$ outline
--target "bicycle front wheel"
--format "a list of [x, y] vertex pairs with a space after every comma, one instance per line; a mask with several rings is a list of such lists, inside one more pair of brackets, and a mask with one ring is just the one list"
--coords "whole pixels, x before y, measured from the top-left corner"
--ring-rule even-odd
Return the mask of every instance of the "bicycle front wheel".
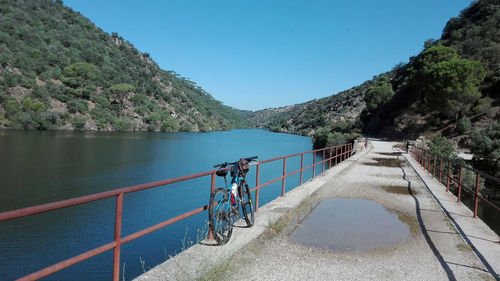
[[248, 227], [250, 227], [254, 225], [254, 209], [251, 196], [250, 190], [246, 181], [241, 181], [238, 188], [239, 196], [241, 199], [241, 205], [243, 213], [243, 215]]
[[232, 234], [233, 226], [232, 219], [233, 221], [233, 216], [231, 216], [231, 208], [228, 194], [226, 190], [222, 188], [218, 188], [210, 195], [209, 208], [209, 227], [215, 239], [220, 246], [228, 242]]

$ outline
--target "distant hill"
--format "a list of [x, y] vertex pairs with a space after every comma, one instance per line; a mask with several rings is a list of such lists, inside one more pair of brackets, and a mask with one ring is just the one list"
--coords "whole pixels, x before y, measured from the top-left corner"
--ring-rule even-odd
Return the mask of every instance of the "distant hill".
[[[248, 113], [247, 118], [259, 126], [277, 131], [314, 136], [318, 146], [344, 141], [357, 135], [347, 133], [346, 127], [352, 131], [361, 130], [366, 134], [374, 136], [400, 138], [415, 138], [423, 134], [433, 134], [440, 133], [453, 138], [458, 142], [467, 143], [472, 128], [483, 128], [493, 121], [500, 119], [500, 2], [496, 0], [484, 0], [474, 2], [457, 17], [450, 19], [443, 31], [442, 39], [425, 41], [423, 53], [411, 58], [409, 64], [400, 63], [391, 70], [348, 90], [332, 96], [300, 104]], [[470, 97], [453, 97], [453, 89]], [[425, 67], [430, 67], [442, 61], [442, 65], [435, 66], [434, 73]], [[451, 85], [452, 81], [461, 81], [465, 83]], [[438, 82], [437, 78], [441, 78], [439, 86], [431, 83]], [[339, 124], [339, 119], [350, 124]], [[339, 133], [345, 136], [340, 138]]]
[[115, 33], [107, 34], [84, 16], [63, 5], [62, 1], [39, 0], [0, 1], [0, 128], [110, 130], [199, 131], [221, 130], [249, 126], [242, 116], [246, 113], [224, 105], [191, 81], [171, 71], [161, 70], [148, 53], [141, 53], [128, 41]]
[[374, 83], [373, 81], [367, 81], [361, 85], [328, 97], [314, 100], [305, 103], [276, 108], [271, 108], [248, 113], [245, 117], [256, 126], [262, 128], [266, 128], [278, 132], [306, 135], [312, 136], [317, 128], [325, 126], [330, 123], [341, 120], [346, 120], [355, 121], [365, 106], [363, 99], [364, 91]]

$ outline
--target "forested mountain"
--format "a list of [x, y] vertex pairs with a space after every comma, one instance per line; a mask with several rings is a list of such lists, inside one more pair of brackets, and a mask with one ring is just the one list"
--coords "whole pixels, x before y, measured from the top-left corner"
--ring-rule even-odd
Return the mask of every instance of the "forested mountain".
[[386, 136], [413, 138], [421, 134], [439, 132], [467, 144], [472, 121], [476, 127], [484, 127], [489, 123], [500, 118], [498, 114], [500, 98], [500, 0], [484, 0], [472, 3], [470, 7], [464, 9], [458, 17], [450, 19], [443, 31], [442, 38], [438, 40], [428, 40], [424, 45], [424, 49], [419, 55], [410, 58], [410, 63], [395, 67], [390, 73], [390, 83], [394, 92], [394, 96], [372, 110], [367, 109], [362, 116], [365, 123], [365, 132]]
[[400, 63], [391, 70], [348, 90], [326, 98], [315, 100], [302, 104], [275, 109], [268, 109], [249, 114], [248, 118], [262, 127], [284, 132], [314, 135], [316, 147], [335, 144], [356, 136], [351, 133], [361, 129], [367, 135], [412, 139], [424, 134], [441, 133], [465, 144], [470, 142], [471, 127], [484, 128], [490, 123], [499, 119], [500, 83], [500, 0], [483, 0], [474, 2], [457, 17], [450, 19], [443, 31], [442, 39], [425, 41], [423, 52], [411, 58], [408, 64]]
[[132, 44], [115, 33], [110, 35], [104, 32], [87, 18], [67, 7], [59, 0], [17, 0], [0, 2], [0, 127], [34, 129], [134, 130], [195, 131], [223, 130], [247, 125], [242, 116], [244, 112], [228, 107], [216, 100], [193, 82], [173, 72], [160, 69], [148, 54], [139, 52]]

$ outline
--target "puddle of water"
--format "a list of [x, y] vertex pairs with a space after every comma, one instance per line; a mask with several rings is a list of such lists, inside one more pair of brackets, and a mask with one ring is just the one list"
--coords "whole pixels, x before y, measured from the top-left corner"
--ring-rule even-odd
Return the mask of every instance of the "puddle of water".
[[[385, 191], [390, 193], [406, 195], [410, 195], [410, 193], [407, 186], [382, 186], [381, 188]], [[411, 190], [411, 194], [415, 195], [417, 193], [415, 190]]]
[[410, 230], [409, 222], [411, 219], [400, 213], [388, 210], [381, 205], [372, 201], [363, 199], [327, 198], [318, 205], [313, 208], [311, 213], [299, 224], [297, 224], [294, 230], [290, 235], [290, 241], [309, 247], [327, 249], [336, 251], [355, 252], [361, 252], [390, 247], [400, 242], [406, 241], [410, 238], [410, 234], [414, 227]]
[[396, 167], [400, 167], [403, 161], [395, 158], [374, 158], [372, 159], [377, 161], [377, 163], [364, 163], [365, 165], [372, 166], [377, 166]]

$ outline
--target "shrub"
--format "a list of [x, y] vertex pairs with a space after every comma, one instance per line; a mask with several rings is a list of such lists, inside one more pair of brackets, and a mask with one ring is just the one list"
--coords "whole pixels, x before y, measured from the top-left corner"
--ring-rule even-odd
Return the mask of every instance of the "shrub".
[[71, 119], [71, 123], [74, 129], [79, 130], [83, 129], [86, 123], [86, 119], [85, 116], [79, 115], [78, 115]]
[[457, 131], [459, 134], [463, 134], [469, 131], [471, 127], [471, 122], [466, 116], [462, 116], [464, 117], [460, 118], [458, 122], [456, 127]]
[[27, 129], [34, 129], [38, 127], [38, 126], [34, 121], [31, 114], [30, 114], [26, 112], [23, 112], [19, 114], [16, 121], [22, 128]]
[[492, 111], [491, 108], [494, 99], [488, 97], [484, 97], [484, 98], [479, 99], [477, 105], [472, 109], [473, 113], [478, 114], [485, 114], [490, 115]]
[[15, 115], [20, 111], [21, 111], [20, 105], [16, 100], [10, 99], [12, 100], [8, 100], [5, 107], [6, 115], [9, 118], [13, 117]]
[[67, 102], [67, 107], [69, 112], [72, 113], [76, 113], [81, 112], [79, 113], [85, 114], [88, 110], [88, 104], [86, 100], [76, 99], [72, 99]]
[[32, 91], [32, 95], [39, 98], [44, 98], [48, 96], [49, 94], [48, 89], [45, 87], [38, 86], [34, 86]]
[[430, 144], [429, 142], [428, 147], [431, 152], [443, 157], [451, 158], [455, 158], [456, 156], [455, 151], [453, 145], [449, 142], [447, 138], [446, 138], [440, 134], [438, 134], [432, 138]]
[[129, 118], [123, 117], [121, 118], [116, 118], [113, 123], [113, 128], [118, 131], [128, 131], [132, 129], [135, 129], [135, 123], [131, 120]]
[[56, 112], [48, 111], [49, 112], [44, 112], [39, 116], [42, 118], [49, 124], [49, 128], [52, 125], [56, 125], [58, 122], [59, 116]]
[[127, 84], [116, 84], [109, 88], [109, 92], [112, 94], [118, 95], [118, 96], [131, 92], [135, 91], [135, 87], [133, 85]]
[[179, 125], [177, 120], [173, 118], [169, 117], [166, 117], [163, 124], [162, 125], [161, 129], [162, 131], [173, 132], [177, 131], [179, 129]]

